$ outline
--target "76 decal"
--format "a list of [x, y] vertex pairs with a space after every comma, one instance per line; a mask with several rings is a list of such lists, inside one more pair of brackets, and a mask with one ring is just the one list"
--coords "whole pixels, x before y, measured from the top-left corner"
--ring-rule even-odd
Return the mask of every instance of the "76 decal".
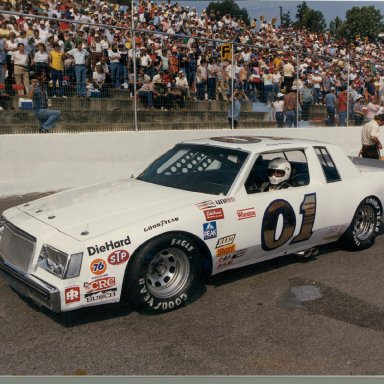
[[96, 259], [91, 262], [90, 267], [91, 272], [96, 275], [100, 275], [104, 273], [106, 271], [107, 267], [107, 263], [102, 259]]

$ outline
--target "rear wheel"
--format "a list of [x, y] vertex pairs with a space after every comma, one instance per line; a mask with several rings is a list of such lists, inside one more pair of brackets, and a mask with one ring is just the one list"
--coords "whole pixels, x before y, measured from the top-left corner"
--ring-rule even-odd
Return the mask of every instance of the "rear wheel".
[[360, 250], [368, 248], [373, 244], [376, 236], [379, 231], [381, 223], [382, 209], [381, 205], [377, 198], [373, 197], [366, 197], [360, 204], [357, 209], [350, 225], [342, 237], [341, 240], [345, 247], [352, 250]]
[[196, 244], [186, 236], [181, 234], [168, 234], [155, 239], [143, 247], [135, 256], [127, 272], [125, 289], [129, 300], [139, 311], [157, 313], [167, 312], [176, 309], [189, 303], [196, 296], [201, 280], [202, 273], [200, 252]]

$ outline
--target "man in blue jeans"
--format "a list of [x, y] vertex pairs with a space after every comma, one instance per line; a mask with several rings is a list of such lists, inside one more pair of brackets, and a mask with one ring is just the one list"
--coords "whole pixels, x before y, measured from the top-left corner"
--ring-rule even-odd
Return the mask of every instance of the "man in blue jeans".
[[89, 52], [83, 48], [82, 42], [78, 42], [75, 49], [68, 51], [67, 54], [73, 58], [75, 62], [75, 67], [76, 85], [77, 97], [86, 97], [86, 84], [87, 76], [86, 78], [87, 72], [86, 66], [89, 56]]
[[48, 101], [47, 92], [44, 83], [45, 77], [45, 73], [43, 72], [36, 75], [36, 79], [33, 79], [28, 95], [29, 98], [33, 100], [33, 107], [35, 115], [40, 122], [40, 133], [47, 133], [52, 130], [53, 130], [56, 122], [60, 117], [61, 113], [60, 111], [48, 109]]

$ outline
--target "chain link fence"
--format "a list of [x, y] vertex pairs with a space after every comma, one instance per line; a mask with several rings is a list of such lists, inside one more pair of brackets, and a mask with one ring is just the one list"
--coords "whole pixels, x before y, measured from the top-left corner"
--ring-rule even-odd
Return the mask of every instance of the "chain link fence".
[[[4, 80], [0, 82], [0, 134], [39, 132], [39, 123], [33, 111], [33, 102], [27, 96], [36, 73], [46, 72], [45, 86], [50, 108], [61, 111], [61, 117], [53, 132], [71, 132], [173, 130], [239, 128], [254, 129], [268, 127], [300, 127], [361, 125], [369, 116], [369, 103], [381, 106], [383, 82], [381, 62], [360, 62], [347, 56], [324, 55], [314, 56], [306, 52], [302, 46], [292, 45], [293, 49], [272, 48], [267, 46], [242, 44], [236, 41], [212, 40], [196, 35], [168, 34], [155, 31], [99, 24], [86, 24], [79, 22], [13, 13], [3, 11], [2, 15], [23, 17], [30, 27], [26, 32], [1, 38], [1, 46], [5, 47], [6, 59], [4, 69]], [[42, 35], [39, 26], [49, 26], [53, 23], [64, 22], [69, 26], [64, 32]], [[86, 65], [80, 68], [76, 55], [76, 46], [87, 52]], [[18, 46], [22, 42], [24, 51], [28, 56], [27, 64], [20, 67], [16, 58], [20, 54]]]

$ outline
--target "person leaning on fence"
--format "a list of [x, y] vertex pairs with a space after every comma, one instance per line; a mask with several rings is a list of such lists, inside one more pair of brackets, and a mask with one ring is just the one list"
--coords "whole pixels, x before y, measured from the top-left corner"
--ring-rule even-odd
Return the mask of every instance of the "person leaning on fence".
[[40, 123], [40, 133], [47, 133], [54, 129], [56, 121], [60, 118], [61, 112], [57, 110], [52, 110], [48, 109], [48, 100], [47, 91], [44, 82], [46, 77], [44, 72], [36, 74], [36, 79], [32, 80], [31, 86], [28, 95], [29, 98], [33, 100], [33, 108], [36, 116]]
[[362, 147], [360, 154], [365, 158], [380, 159], [380, 151], [383, 147], [379, 139], [380, 132], [379, 127], [384, 124], [384, 114], [379, 114], [374, 116], [374, 119], [364, 124], [361, 135]]
[[291, 126], [297, 127], [297, 88], [295, 84], [291, 88], [290, 92], [284, 96], [284, 104], [283, 108], [286, 118], [286, 123], [287, 127], [293, 127]]
[[280, 93], [279, 92], [276, 96], [276, 100], [272, 103], [272, 108], [273, 112], [277, 125], [278, 128], [283, 128], [284, 122], [284, 113], [283, 109], [284, 105], [284, 94]]
[[363, 109], [362, 100], [365, 98], [361, 95], [358, 95], [354, 100], [354, 106], [353, 110], [355, 125], [356, 125], [360, 126], [363, 122], [365, 118], [365, 115]]
[[227, 115], [230, 126], [232, 129], [232, 119], [233, 121], [233, 128], [237, 128], [240, 117], [241, 109], [241, 104], [242, 100], [248, 101], [249, 100], [244, 91], [240, 90], [238, 90], [234, 92], [233, 103], [233, 109], [232, 106], [232, 101], [229, 105], [228, 111], [228, 115]]

